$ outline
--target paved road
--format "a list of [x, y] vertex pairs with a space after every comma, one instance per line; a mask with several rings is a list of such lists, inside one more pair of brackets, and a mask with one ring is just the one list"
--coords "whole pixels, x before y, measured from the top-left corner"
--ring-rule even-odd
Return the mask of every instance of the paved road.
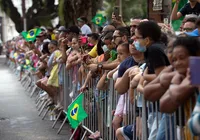
[[70, 136], [70, 131], [69, 126], [66, 125], [62, 130], [60, 135], [57, 135], [56, 133], [61, 122], [58, 123], [55, 129], [51, 129], [52, 122], [47, 119], [42, 121], [41, 117], [38, 116], [38, 111], [36, 110], [34, 100], [27, 96], [27, 95], [24, 89], [18, 81], [16, 76], [13, 74], [12, 70], [9, 69], [4, 65], [5, 59], [4, 57], [0, 56], [0, 140], [68, 140]]

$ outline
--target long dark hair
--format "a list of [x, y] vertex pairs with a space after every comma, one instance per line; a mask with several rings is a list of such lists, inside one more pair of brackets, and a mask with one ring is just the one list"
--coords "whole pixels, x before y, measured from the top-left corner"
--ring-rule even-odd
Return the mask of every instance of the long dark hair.
[[104, 44], [104, 42], [100, 39], [99, 38], [97, 45], [97, 53], [99, 57], [101, 54], [104, 54], [104, 52], [102, 48], [102, 47]]

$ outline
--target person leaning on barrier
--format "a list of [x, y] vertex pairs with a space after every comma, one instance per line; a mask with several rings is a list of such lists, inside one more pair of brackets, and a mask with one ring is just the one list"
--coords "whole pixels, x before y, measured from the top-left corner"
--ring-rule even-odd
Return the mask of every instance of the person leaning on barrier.
[[[128, 42], [128, 39], [129, 33], [126, 27], [121, 27], [117, 28], [113, 34], [113, 38], [112, 42], [114, 43], [115, 47], [116, 49], [117, 47], [120, 43], [127, 42]], [[105, 70], [111, 70], [115, 68], [116, 68], [119, 63], [119, 61], [117, 60], [115, 60], [111, 62], [109, 61], [111, 63], [104, 63], [96, 64], [92, 64], [88, 66], [91, 71], [95, 71], [99, 68]]]
[[[188, 120], [192, 114], [191, 115], [191, 110], [193, 109], [195, 104], [194, 103], [196, 96], [194, 95], [198, 95], [197, 90], [198, 89], [191, 85], [189, 67], [189, 57], [192, 56], [200, 56], [200, 43], [198, 39], [199, 38], [189, 37], [180, 37], [174, 42], [173, 53], [173, 58], [172, 65], [176, 73], [175, 74], [172, 78], [170, 84], [169, 82], [169, 87], [165, 93], [160, 100], [160, 108], [162, 112], [172, 113], [178, 109], [178, 107], [183, 106], [184, 113], [183, 118], [183, 120]], [[191, 138], [191, 134], [188, 129], [186, 125], [187, 124], [183, 124], [184, 128], [185, 139], [189, 139]], [[161, 77], [160, 81], [164, 87], [164, 82], [162, 82], [164, 77]]]
[[[135, 32], [136, 38], [137, 39], [135, 43], [136, 49], [137, 47], [139, 51], [144, 52], [144, 55], [146, 64], [146, 68], [143, 74], [144, 82], [144, 92], [143, 92], [145, 100], [150, 101], [155, 101], [159, 100], [157, 97], [158, 95], [149, 91], [147, 88], [150, 83], [157, 77], [164, 68], [170, 64], [168, 59], [164, 51], [165, 46], [161, 41], [160, 43], [161, 34], [161, 30], [158, 24], [152, 21], [144, 21], [139, 24]], [[149, 115], [148, 116], [149, 119], [152, 118], [152, 124], [148, 125], [153, 127], [150, 127], [149, 139], [154, 139], [161, 140], [164, 136], [165, 138], [165, 131], [163, 130], [157, 129], [157, 127], [155, 127], [155, 124], [158, 123], [156, 118], [154, 116], [155, 111], [151, 111]], [[162, 117], [162, 122], [165, 122], [165, 116]], [[163, 123], [160, 123], [159, 128], [161, 128], [161, 124], [162, 124], [163, 127]], [[155, 103], [153, 103], [154, 110], [155, 110]], [[158, 113], [159, 117], [161, 114], [159, 111]], [[162, 137], [160, 137], [160, 134], [162, 134]], [[152, 115], [153, 117], [150, 116]]]
[[[118, 76], [117, 80], [115, 84], [115, 88], [117, 92], [117, 93], [122, 94], [127, 93], [130, 87], [130, 78], [132, 78], [136, 76], [139, 73], [138, 64], [142, 64], [144, 61], [144, 55], [143, 53], [138, 51], [135, 46], [134, 43], [135, 36], [134, 38], [134, 35], [130, 41], [129, 39], [129, 49], [131, 56], [125, 60], [121, 63], [118, 72]], [[133, 139], [133, 132], [135, 128], [136, 124], [132, 124], [134, 125], [130, 125], [122, 127], [117, 129], [116, 134], [117, 138], [121, 140], [129, 138], [129, 139]], [[134, 93], [130, 92], [129, 92], [129, 95], [130, 97], [132, 103], [134, 98], [130, 95]], [[138, 115], [134, 114], [135, 115], [136, 115], [138, 119]], [[138, 113], [137, 110], [136, 113]]]

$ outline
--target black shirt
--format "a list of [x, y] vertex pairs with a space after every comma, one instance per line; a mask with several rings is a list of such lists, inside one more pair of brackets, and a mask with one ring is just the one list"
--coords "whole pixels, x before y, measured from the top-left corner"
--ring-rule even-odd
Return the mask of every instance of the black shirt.
[[190, 3], [185, 4], [184, 7], [183, 6], [180, 10], [180, 13], [184, 16], [189, 14], [193, 14], [198, 15], [200, 14], [200, 4], [198, 1], [193, 9], [192, 7], [191, 9]]
[[153, 44], [149, 47], [147, 49], [145, 53], [144, 53], [146, 65], [148, 67], [149, 73], [149, 74], [153, 74], [155, 73], [155, 69], [163, 66], [169, 66], [170, 64], [168, 58], [165, 53], [164, 50], [165, 47], [164, 44], [158, 43], [154, 43], [156, 44]]

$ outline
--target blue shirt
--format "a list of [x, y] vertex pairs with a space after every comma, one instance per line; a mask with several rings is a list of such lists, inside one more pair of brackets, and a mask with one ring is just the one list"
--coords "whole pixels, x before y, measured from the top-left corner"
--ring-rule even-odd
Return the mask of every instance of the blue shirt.
[[129, 57], [122, 62], [119, 67], [118, 74], [118, 78], [122, 77], [126, 70], [133, 66], [138, 65], [137, 61], [136, 63], [132, 56]]

